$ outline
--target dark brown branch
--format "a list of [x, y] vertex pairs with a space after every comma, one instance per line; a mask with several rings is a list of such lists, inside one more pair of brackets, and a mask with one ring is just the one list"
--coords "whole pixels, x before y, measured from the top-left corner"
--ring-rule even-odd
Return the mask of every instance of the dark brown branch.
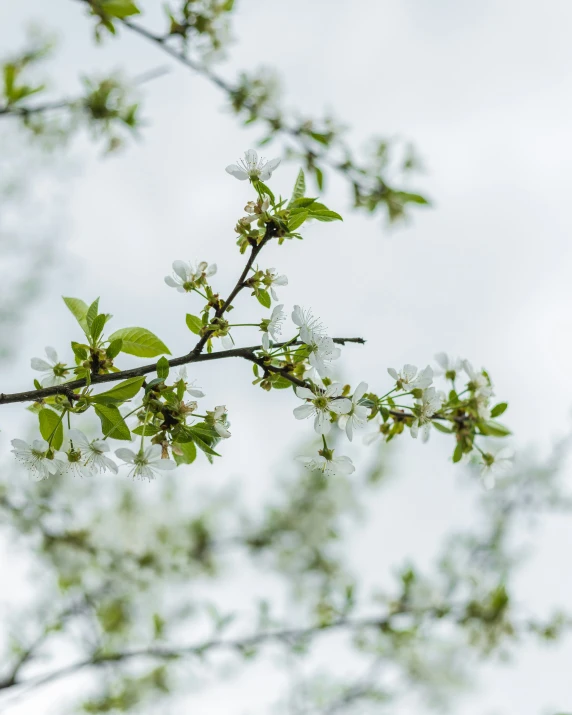
[[[248, 347], [236, 348], [219, 352], [194, 354], [196, 347], [189, 354], [169, 360], [169, 367], [176, 367], [192, 363], [205, 362], [229, 358], [239, 357], [255, 363], [271, 371], [280, 373], [294, 384], [302, 386], [307, 385], [279, 368], [267, 365], [255, 354], [263, 349], [261, 345]], [[37, 401], [59, 394], [64, 395], [73, 400], [79, 397], [74, 391], [86, 386], [86, 379], [78, 379], [64, 384], [40, 389], [10, 394], [0, 393], [0, 404], [4, 404]], [[101, 375], [94, 375], [91, 379], [91, 384], [103, 384], [146, 375], [156, 371], [158, 363], [154, 363], [118, 372]], [[348, 342], [360, 344], [364, 344], [365, 340], [361, 338], [333, 338], [334, 342], [343, 345]], [[299, 341], [276, 343], [273, 347], [280, 347], [288, 345], [300, 345]]]

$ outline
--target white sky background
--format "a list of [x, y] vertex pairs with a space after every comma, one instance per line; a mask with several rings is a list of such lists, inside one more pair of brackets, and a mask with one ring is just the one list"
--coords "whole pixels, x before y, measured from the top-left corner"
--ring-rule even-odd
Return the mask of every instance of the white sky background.
[[[571, 4], [563, 0], [544, 4], [511, 0], [478, 3], [364, 0], [238, 2], [227, 74], [265, 64], [279, 67], [288, 105], [312, 116], [330, 108], [349, 127], [358, 146], [372, 134], [413, 139], [428, 171], [413, 185], [434, 197], [434, 210], [418, 211], [411, 225], [387, 232], [379, 221], [351, 213], [345, 184], [330, 175], [325, 203], [345, 216], [346, 222], [308, 227], [305, 242], [268, 247], [261, 262], [289, 275], [289, 287], [280, 291], [280, 300], [312, 307], [336, 336], [359, 335], [368, 339], [366, 348], [346, 347], [343, 358], [344, 379], [367, 380], [378, 392], [390, 384], [385, 367], [427, 363], [440, 349], [466, 357], [491, 371], [499, 397], [511, 403], [505, 419], [514, 428], [516, 446], [534, 443], [545, 453], [555, 438], [567, 432], [572, 394], [570, 379], [571, 229], [569, 202], [572, 163], [570, 49]], [[143, 324], [158, 334], [177, 356], [189, 348], [183, 320], [189, 302], [162, 283], [175, 257], [218, 263], [216, 283], [225, 294], [244, 262], [234, 247], [233, 226], [249, 196], [248, 187], [223, 172], [261, 133], [238, 128], [233, 118], [219, 111], [224, 98], [203, 80], [173, 65], [170, 75], [145, 86], [144, 114], [149, 122], [140, 140], [118, 156], [101, 160], [84, 141], [75, 146], [72, 172], [63, 185], [60, 268], [30, 320], [20, 351], [20, 364], [1, 380], [19, 390], [29, 385], [28, 358], [52, 343], [63, 349], [75, 334], [59, 295], [76, 295], [88, 301], [101, 294], [102, 309], [114, 313], [114, 326]], [[382, 574], [409, 555], [422, 565], [435, 554], [442, 534], [472, 518], [460, 473], [448, 463], [451, 441], [436, 433], [427, 447], [404, 437], [396, 464], [400, 479], [376, 497], [369, 524], [355, 539], [351, 558], [367, 572]], [[288, 446], [311, 432], [311, 424], [295, 422], [290, 412], [297, 402], [289, 391], [269, 395], [251, 387], [248, 364], [228, 363], [197, 368], [196, 376], [212, 404], [227, 403], [234, 431], [209, 479], [239, 481], [248, 501], [261, 501], [274, 470], [287, 468]], [[74, 93], [77, 73], [121, 67], [131, 76], [167, 63], [163, 55], [130, 34], [94, 49], [83, 9], [68, 0], [5, 2], [0, 4], [0, 53], [18, 48], [23, 27], [30, 19], [60, 31], [62, 47], [51, 73], [64, 93]], [[512, 665], [486, 668], [478, 692], [460, 700], [453, 710], [463, 715], [546, 714], [572, 707], [572, 688], [568, 681], [572, 644], [554, 648], [522, 648]], [[542, 611], [572, 602], [572, 576], [568, 565], [572, 535], [569, 518], [552, 518], [539, 530], [536, 557], [518, 579], [528, 607]], [[219, 689], [190, 702], [205, 713], [244, 713], [252, 701], [252, 690], [237, 700]], [[298, 169], [289, 163], [275, 173], [271, 186], [287, 194]], [[258, 308], [243, 299], [233, 316], [258, 319]], [[148, 22], [158, 14], [159, 3], [147, 1]], [[258, 683], [257, 704], [273, 699]], [[4, 407], [4, 423], [22, 410]], [[253, 465], [252, 447], [262, 445]], [[3, 427], [2, 450], [9, 439]]]

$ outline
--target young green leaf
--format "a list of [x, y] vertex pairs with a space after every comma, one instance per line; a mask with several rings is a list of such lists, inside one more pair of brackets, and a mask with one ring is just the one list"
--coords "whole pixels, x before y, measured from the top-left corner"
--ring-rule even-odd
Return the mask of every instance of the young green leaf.
[[142, 424], [132, 430], [132, 434], [135, 434], [140, 436], [144, 434], [146, 436], [153, 436], [160, 431], [156, 426], [150, 424], [144, 425]]
[[87, 337], [89, 337], [88, 328], [86, 320], [86, 316], [88, 311], [88, 307], [86, 303], [80, 299], [62, 296], [63, 300], [70, 311], [74, 316]]
[[203, 324], [200, 318], [190, 314], [186, 314], [186, 323], [188, 328], [196, 335], [200, 335]]
[[183, 464], [190, 464], [194, 462], [196, 458], [197, 454], [195, 443], [191, 441], [192, 442], [178, 443], [177, 445], [183, 453], [182, 455], [178, 455], [173, 450], [173, 456], [175, 461], [178, 465]]
[[140, 327], [131, 327], [115, 331], [108, 339], [112, 342], [118, 339], [123, 340], [122, 352], [140, 357], [155, 357], [164, 354], [171, 355], [170, 351], [160, 339], [148, 330]]
[[91, 323], [90, 328], [90, 334], [95, 345], [100, 337], [106, 322], [107, 318], [106, 314], [98, 314], [95, 318]]
[[91, 397], [91, 401], [97, 404], [108, 404], [121, 403], [135, 396], [140, 390], [145, 379], [144, 375], [128, 379], [119, 383], [109, 390]]
[[131, 440], [131, 433], [117, 407], [113, 405], [96, 404], [94, 408], [96, 413], [100, 419], [102, 427], [103, 435], [118, 440]]
[[482, 421], [477, 424], [482, 434], [489, 436], [500, 437], [505, 437], [511, 434], [510, 430], [504, 425], [494, 420], [490, 420], [486, 421]]
[[164, 380], [168, 378], [170, 368], [169, 363], [166, 357], [162, 356], [157, 363], [157, 373], [158, 377]]
[[97, 298], [89, 307], [87, 311], [86, 317], [87, 327], [91, 332], [91, 327], [93, 323], [99, 312], [98, 308], [99, 302], [99, 298]]
[[508, 403], [499, 403], [491, 409], [491, 418], [495, 418], [501, 415], [505, 412], [508, 407]]
[[261, 194], [267, 194], [269, 197], [272, 205], [275, 205], [275, 197], [273, 193], [267, 185], [260, 181], [256, 182], [256, 189], [260, 191]]
[[110, 359], [114, 359], [121, 351], [123, 346], [123, 342], [122, 339], [116, 339], [111, 341], [108, 346], [106, 350], [107, 357]]
[[99, 5], [104, 13], [105, 13], [119, 19], [123, 19], [133, 15], [140, 14], [140, 11], [136, 5], [132, 0], [100, 0]]
[[288, 220], [288, 231], [292, 232], [299, 228], [308, 218], [310, 215], [308, 210], [301, 210], [290, 216]]
[[441, 432], [450, 434], [452, 431], [451, 429], [436, 421], [432, 421], [432, 424], [434, 428]]
[[259, 290], [256, 296], [260, 304], [267, 308], [271, 308], [271, 298], [267, 290]]
[[54, 449], [59, 450], [63, 443], [63, 428], [61, 415], [50, 409], [46, 408], [43, 408], [38, 412], [40, 433], [45, 440], [51, 443], [51, 445]]
[[292, 195], [289, 203], [287, 208], [290, 208], [295, 200], [304, 197], [305, 191], [306, 189], [304, 171], [300, 169], [294, 186]]

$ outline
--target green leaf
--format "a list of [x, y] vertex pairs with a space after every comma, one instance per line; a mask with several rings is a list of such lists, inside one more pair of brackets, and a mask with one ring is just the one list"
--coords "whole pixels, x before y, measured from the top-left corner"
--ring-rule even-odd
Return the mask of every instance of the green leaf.
[[133, 15], [140, 14], [140, 11], [132, 0], [100, 0], [100, 7], [105, 13], [119, 19], [123, 19]]
[[447, 427], [434, 420], [432, 422], [433, 427], [439, 431], [445, 433], [451, 434], [454, 431]]
[[70, 311], [74, 316], [85, 334], [89, 337], [86, 316], [88, 311], [88, 307], [86, 303], [80, 299], [62, 296], [63, 300]]
[[215, 451], [198, 435], [193, 433], [193, 440], [198, 447], [206, 454], [212, 456], [220, 456], [220, 454]]
[[310, 136], [316, 141], [326, 146], [328, 146], [330, 142], [330, 136], [328, 135], [323, 134], [315, 132], [309, 132]]
[[43, 408], [38, 412], [39, 420], [39, 427], [41, 435], [49, 443], [51, 438], [51, 445], [54, 449], [59, 450], [63, 443], [63, 433], [62, 416], [51, 409]]
[[135, 434], [140, 436], [144, 434], [146, 436], [153, 436], [160, 431], [156, 426], [150, 424], [144, 425], [142, 424], [132, 430], [132, 434]]
[[403, 203], [415, 203], [421, 205], [429, 205], [429, 201], [424, 197], [418, 194], [400, 191], [396, 191], [398, 192], [393, 192], [396, 197]]
[[91, 331], [91, 327], [94, 321], [97, 316], [99, 311], [98, 307], [99, 301], [99, 297], [90, 305], [87, 311], [86, 318], [87, 325], [89, 330]]
[[[288, 208], [290, 208], [292, 214], [298, 209], [304, 209], [309, 207], [317, 201], [317, 198], [303, 197], [297, 199], [291, 203]], [[321, 207], [325, 208], [322, 204]]]
[[121, 351], [123, 346], [123, 342], [122, 339], [117, 339], [110, 342], [106, 350], [107, 357], [110, 359], [114, 359]]
[[95, 344], [101, 335], [104, 327], [108, 317], [104, 314], [98, 314], [92, 322], [90, 326], [90, 334]]
[[195, 443], [191, 441], [192, 442], [177, 443], [178, 447], [180, 448], [184, 455], [178, 455], [173, 452], [173, 457], [175, 461], [178, 465], [183, 464], [190, 464], [194, 462], [196, 458], [197, 454]]
[[324, 177], [323, 172], [320, 168], [316, 166], [315, 169], [315, 173], [316, 177], [317, 185], [320, 191], [322, 191], [324, 186]]
[[313, 206], [309, 207], [310, 217], [323, 222], [328, 222], [338, 220], [343, 221], [343, 218], [337, 213], [333, 211], [327, 209], [317, 210]]
[[272, 204], [274, 205], [275, 203], [275, 197], [273, 193], [267, 185], [260, 181], [256, 181], [255, 188], [261, 192], [263, 194], [267, 194], [270, 198]]
[[154, 378], [148, 382], [145, 389], [145, 393], [147, 394], [156, 387], [163, 384], [164, 380], [163, 379], [158, 377], [159, 378]]
[[203, 324], [200, 318], [190, 314], [186, 314], [186, 323], [188, 328], [196, 335], [200, 335]]
[[275, 389], [285, 389], [293, 387], [293, 383], [288, 380], [284, 377], [280, 376], [280, 377], [272, 382], [272, 387]]
[[83, 345], [76, 342], [72, 341], [71, 346], [75, 356], [76, 356], [79, 361], [85, 361], [88, 356], [87, 348]]
[[109, 390], [91, 397], [91, 401], [97, 404], [106, 404], [121, 403], [135, 396], [140, 390], [145, 379], [144, 375], [128, 379], [116, 385]]
[[168, 378], [170, 368], [169, 363], [166, 357], [162, 356], [157, 363], [157, 373], [158, 377], [164, 380]]
[[463, 455], [463, 451], [460, 443], [456, 445], [453, 455], [453, 462], [456, 463], [460, 461]]
[[259, 290], [256, 296], [260, 304], [267, 308], [271, 308], [271, 298], [269, 293], [265, 290]]
[[505, 412], [508, 407], [508, 403], [498, 403], [491, 411], [491, 418], [495, 418], [501, 415]]
[[290, 208], [295, 200], [304, 197], [305, 191], [306, 189], [304, 171], [300, 169], [295, 183], [290, 201], [287, 208]]
[[131, 327], [118, 330], [109, 337], [110, 342], [121, 338], [123, 342], [122, 352], [140, 357], [155, 357], [164, 354], [171, 355], [170, 351], [160, 339], [148, 330], [140, 327]]
[[96, 404], [94, 407], [96, 413], [100, 419], [102, 427], [103, 435], [118, 440], [131, 440], [131, 433], [117, 407], [113, 405]]
[[299, 228], [308, 218], [310, 214], [308, 210], [301, 210], [290, 216], [288, 220], [288, 231], [292, 232]]
[[482, 421], [477, 424], [482, 434], [489, 436], [501, 437], [505, 437], [511, 434], [510, 430], [504, 425], [494, 420], [490, 420], [486, 421]]

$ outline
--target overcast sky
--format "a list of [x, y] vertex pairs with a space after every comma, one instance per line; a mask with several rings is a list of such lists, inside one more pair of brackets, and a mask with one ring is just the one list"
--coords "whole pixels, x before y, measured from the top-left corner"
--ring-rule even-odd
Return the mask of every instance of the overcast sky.
[[[287, 105], [310, 115], [329, 110], [351, 127], [354, 144], [361, 147], [370, 135], [404, 137], [415, 142], [427, 171], [414, 185], [434, 198], [434, 209], [417, 212], [411, 224], [387, 232], [381, 220], [351, 213], [345, 183], [329, 176], [326, 203], [345, 216], [344, 224], [320, 224], [305, 231], [308, 240], [269, 247], [263, 263], [287, 274], [290, 285], [279, 294], [288, 309], [295, 303], [313, 308], [334, 335], [361, 335], [368, 346], [344, 349], [343, 376], [354, 383], [364, 378], [376, 391], [390, 389], [385, 367], [411, 362], [423, 366], [440, 350], [466, 357], [492, 374], [498, 397], [511, 403], [505, 419], [514, 428], [516, 449], [533, 443], [542, 454], [570, 428], [571, 258], [570, 177], [572, 173], [571, 3], [561, 0], [543, 4], [512, 0], [482, 2], [357, 0], [268, 2], [238, 1], [229, 62], [221, 69], [231, 78], [239, 69], [268, 64], [280, 68]], [[241, 129], [222, 111], [223, 97], [203, 80], [173, 65], [169, 75], [145, 87], [144, 114], [148, 121], [140, 139], [119, 155], [103, 160], [82, 140], [74, 146], [67, 175], [56, 178], [66, 205], [58, 205], [59, 267], [19, 346], [20, 365], [6, 377], [16, 390], [29, 386], [27, 360], [51, 343], [64, 350], [75, 329], [59, 297], [62, 293], [90, 301], [101, 294], [101, 308], [114, 314], [116, 326], [143, 324], [158, 333], [176, 355], [189, 348], [184, 326], [185, 299], [162, 283], [174, 258], [217, 262], [217, 284], [224, 294], [241, 268], [232, 228], [249, 196], [248, 187], [223, 173], [261, 134]], [[435, 554], [442, 534], [471, 517], [458, 469], [449, 464], [450, 441], [436, 433], [427, 447], [404, 436], [396, 465], [400, 480], [378, 497], [368, 526], [356, 537], [354, 558], [365, 567], [374, 557], [380, 572], [410, 556], [422, 562]], [[292, 419], [293, 395], [287, 391], [269, 395], [251, 387], [249, 365], [228, 364], [197, 369], [196, 376], [212, 403], [228, 405], [234, 433], [210, 478], [240, 480], [248, 499], [260, 501], [268, 474], [291, 457], [289, 447], [312, 429]], [[64, 0], [0, 3], [0, 53], [17, 49], [28, 21], [59, 31], [61, 47], [51, 73], [64, 95], [77, 89], [77, 73], [121, 67], [131, 76], [167, 63], [164, 57], [138, 39], [127, 35], [99, 50], [90, 43], [90, 26], [79, 4]], [[486, 668], [477, 693], [459, 701], [459, 715], [538, 715], [572, 707], [569, 679], [572, 644], [550, 649], [523, 648], [511, 666]], [[546, 612], [550, 606], [572, 603], [572, 579], [569, 563], [572, 529], [568, 518], [552, 518], [539, 531], [536, 557], [519, 578], [528, 606]], [[220, 699], [206, 693], [198, 708], [205, 713], [243, 713]], [[287, 163], [273, 177], [272, 187], [287, 194], [298, 168]], [[252, 462], [252, 433], [268, 448]], [[160, 3], [146, 1], [150, 22]], [[257, 312], [244, 300], [243, 318]]]

